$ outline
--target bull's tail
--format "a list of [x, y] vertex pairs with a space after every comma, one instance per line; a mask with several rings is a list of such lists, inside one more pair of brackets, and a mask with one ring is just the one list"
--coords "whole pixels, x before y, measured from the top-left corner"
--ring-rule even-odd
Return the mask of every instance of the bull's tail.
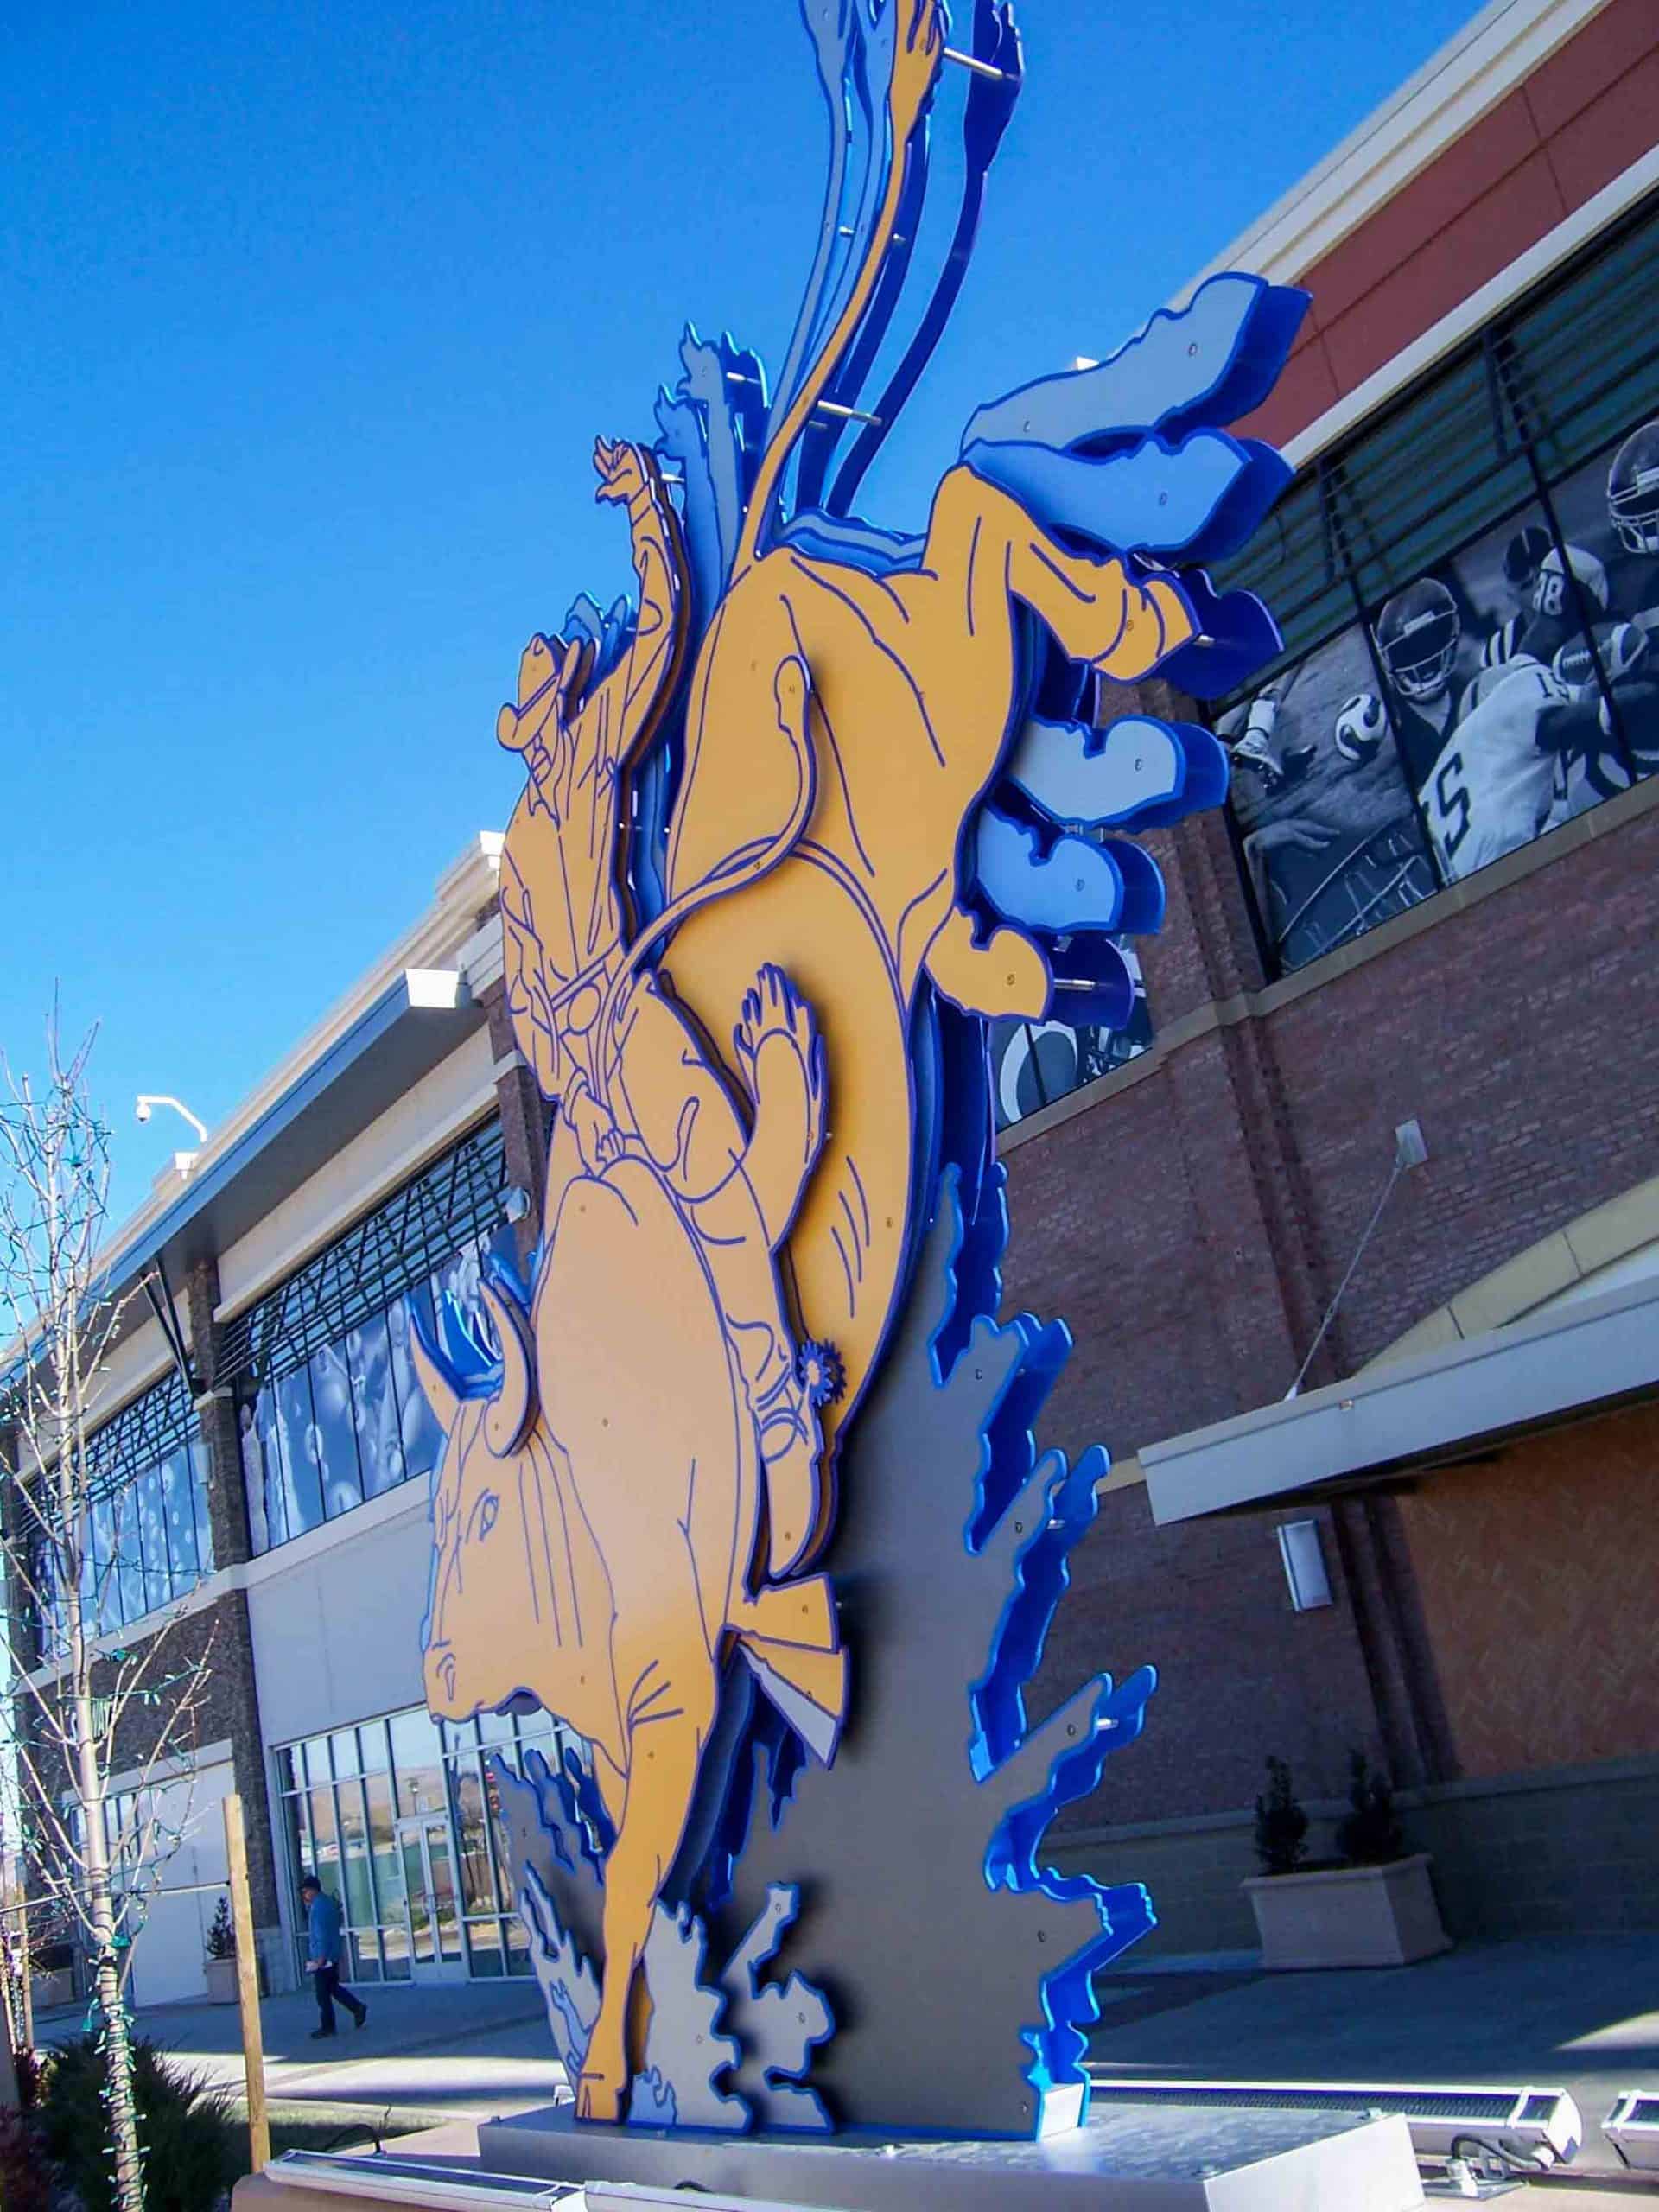
[[741, 1605], [734, 1623], [738, 1647], [762, 1688], [788, 1723], [826, 1766], [831, 1764], [845, 1718], [848, 1695], [848, 1660], [841, 1643], [830, 1579], [823, 1574], [799, 1582], [766, 1588]]
[[[893, 240], [904, 188], [909, 140], [892, 145], [884, 194], [857, 272], [836, 322], [826, 336], [782, 420], [772, 431], [759, 462], [732, 562], [731, 575], [734, 580], [760, 556], [790, 455], [829, 389], [871, 305]], [[929, 16], [926, 33], [943, 41], [942, 25]], [[918, 111], [910, 127], [912, 137], [920, 128], [923, 111]], [[910, 35], [901, 23], [897, 33], [901, 39]], [[916, 8], [918, 29], [925, 10]]]

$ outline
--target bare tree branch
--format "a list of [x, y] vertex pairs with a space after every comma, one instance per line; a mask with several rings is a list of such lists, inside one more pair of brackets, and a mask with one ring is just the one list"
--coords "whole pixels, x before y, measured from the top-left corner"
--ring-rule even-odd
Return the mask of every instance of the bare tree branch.
[[[86, 1931], [104, 2024], [108, 2113], [119, 2212], [142, 2212], [143, 2192], [124, 1993], [131, 1940], [189, 1823], [197, 1736], [213, 1639], [192, 1654], [176, 1636], [185, 1614], [161, 1511], [163, 1604], [146, 1620], [156, 1571], [136, 1488], [146, 1468], [116, 1465], [97, 1433], [115, 1405], [109, 1357], [129, 1323], [143, 1283], [112, 1293], [102, 1260], [111, 1179], [110, 1131], [92, 1107], [86, 1080], [95, 1030], [67, 1050], [54, 995], [39, 1079], [0, 1053], [0, 1332], [14, 1340], [0, 1364], [0, 1554], [5, 1573], [3, 1632], [10, 1675], [0, 1743], [0, 1795], [16, 1807], [32, 1886]], [[125, 1614], [139, 1631], [126, 1643], [106, 1624]], [[133, 1777], [116, 1799], [110, 1786], [117, 1774]], [[154, 1712], [152, 1726], [133, 1728], [136, 1715]]]

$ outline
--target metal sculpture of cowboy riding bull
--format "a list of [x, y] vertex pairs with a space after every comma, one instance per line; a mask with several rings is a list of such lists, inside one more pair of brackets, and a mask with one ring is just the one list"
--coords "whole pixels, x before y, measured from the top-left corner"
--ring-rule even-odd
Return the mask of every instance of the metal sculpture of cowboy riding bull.
[[[1077, 668], [1132, 683], [1225, 626], [1157, 552], [1205, 547], [1198, 516], [1224, 516], [1234, 541], [1283, 480], [1274, 457], [1209, 431], [1285, 344], [1286, 294], [1222, 291], [1182, 332], [1183, 412], [1144, 416], [1160, 519], [1134, 535], [1106, 525], [1113, 499], [1141, 484], [1133, 435], [1097, 454], [1065, 410], [1135, 399], [1133, 347], [1057, 396], [1040, 385], [982, 412], [936, 494], [926, 534], [901, 557], [813, 512], [780, 524], [785, 472], [861, 339], [880, 289], [946, 47], [942, 0], [890, 0], [875, 16], [885, 60], [885, 177], [836, 315], [756, 451], [745, 505], [693, 658], [690, 569], [680, 519], [652, 454], [627, 444], [598, 445], [599, 498], [627, 510], [639, 603], [629, 624], [570, 620], [570, 638], [532, 638], [497, 735], [526, 768], [501, 861], [506, 1001], [518, 1044], [556, 1109], [529, 1307], [499, 1270], [485, 1287], [499, 1359], [466, 1373], [423, 1344], [421, 1377], [448, 1440], [434, 1491], [435, 1564], [425, 1663], [430, 1710], [456, 1721], [527, 1694], [586, 1739], [614, 1836], [605, 1866], [602, 1998], [576, 2092], [582, 2117], [619, 2119], [639, 2052], [637, 1973], [657, 1897], [684, 1837], [728, 1665], [740, 1655], [802, 1740], [828, 1762], [847, 1713], [847, 1675], [829, 1578], [810, 1572], [833, 1525], [836, 1448], [878, 1365], [914, 1237], [919, 1113], [911, 1057], [917, 1004], [929, 988], [977, 1015], [1042, 1018], [1056, 984], [1050, 957], [1066, 935], [1005, 904], [988, 922], [974, 860], [989, 850], [983, 804], [1014, 747], [1027, 798], [1117, 772], [1091, 732], [1027, 723], [1033, 639], [1046, 636]], [[1216, 748], [1199, 731], [1183, 766], [1178, 725], [1157, 725], [1169, 779], [1092, 817], [1122, 821], [1163, 794], [1179, 812], [1200, 801], [1179, 779]], [[652, 846], [639, 783], [659, 733], [682, 763], [664, 840]], [[1027, 864], [1020, 830], [1008, 880], [1075, 874], [1065, 840]], [[633, 895], [647, 877], [662, 890], [658, 912]]]

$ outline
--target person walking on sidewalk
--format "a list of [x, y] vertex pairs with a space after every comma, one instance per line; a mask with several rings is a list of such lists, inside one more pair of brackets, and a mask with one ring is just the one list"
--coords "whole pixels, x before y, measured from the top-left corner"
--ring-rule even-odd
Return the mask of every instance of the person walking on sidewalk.
[[320, 2014], [320, 2025], [310, 2039], [331, 2037], [338, 2031], [334, 2005], [336, 1998], [353, 2016], [356, 2027], [361, 2030], [368, 2016], [368, 2007], [342, 1984], [340, 1977], [343, 1955], [342, 1914], [338, 1902], [324, 1891], [315, 1876], [308, 1873], [301, 1882], [300, 1893], [307, 1911], [308, 1970], [311, 1973]]

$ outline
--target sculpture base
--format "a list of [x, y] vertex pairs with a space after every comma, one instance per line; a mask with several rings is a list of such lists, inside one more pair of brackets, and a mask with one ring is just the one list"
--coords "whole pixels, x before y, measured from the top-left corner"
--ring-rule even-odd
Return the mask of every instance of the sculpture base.
[[569, 2183], [623, 2183], [836, 2212], [1406, 2212], [1425, 2202], [1404, 2120], [1344, 2114], [1120, 2106], [1042, 2141], [929, 2139], [858, 2129], [824, 2138], [747, 2137], [578, 2126], [566, 2105], [487, 2123], [478, 2131], [481, 2162], [493, 2173]]

